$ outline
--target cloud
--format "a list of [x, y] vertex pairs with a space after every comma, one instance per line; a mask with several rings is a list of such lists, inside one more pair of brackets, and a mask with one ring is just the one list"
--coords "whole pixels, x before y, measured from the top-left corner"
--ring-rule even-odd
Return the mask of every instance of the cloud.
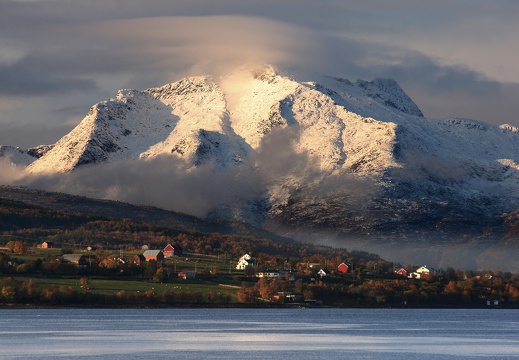
[[23, 167], [19, 167], [12, 164], [9, 157], [0, 157], [0, 185], [10, 185], [23, 178], [24, 174]]
[[[295, 124], [285, 128], [277, 128], [264, 137], [256, 153], [252, 154], [252, 161], [262, 184], [276, 201], [278, 205], [290, 207], [289, 203], [306, 202], [309, 209], [314, 205], [321, 206], [326, 203], [331, 204], [342, 204], [336, 208], [340, 208], [335, 215], [347, 209], [353, 213], [362, 214], [367, 209], [378, 190], [373, 180], [366, 177], [360, 178], [352, 174], [347, 174], [343, 172], [324, 171], [321, 167], [321, 161], [316, 155], [312, 155], [308, 152], [297, 150], [300, 141], [299, 126]], [[304, 206], [295, 211], [303, 211]], [[294, 210], [288, 208], [289, 212]]]
[[81, 167], [69, 173], [49, 174], [27, 174], [16, 168], [4, 166], [4, 183], [92, 197], [154, 206], [204, 218], [215, 214], [220, 217], [235, 218], [240, 220], [253, 218], [256, 225], [261, 225], [262, 209], [266, 210], [269, 205], [268, 200], [272, 195], [279, 204], [293, 196], [297, 197], [303, 194], [310, 203], [344, 200], [358, 212], [362, 212], [368, 205], [375, 192], [374, 184], [366, 179], [360, 180], [344, 174], [336, 175], [322, 171], [319, 159], [305, 151], [298, 151], [295, 146], [299, 140], [299, 129], [297, 124], [286, 128], [275, 129], [265, 137], [256, 152], [252, 152], [248, 158], [243, 159], [243, 165], [222, 169], [210, 161], [194, 168], [183, 159], [167, 155], [136, 161], [132, 160]]
[[77, 124], [75, 123], [51, 126], [50, 124], [4, 124], [0, 123], [0, 134], [4, 141], [1, 145], [6, 145], [17, 146], [23, 149], [27, 149], [39, 145], [50, 145], [55, 143], [57, 139], [61, 138], [72, 130]]
[[[517, 52], [517, 23], [514, 16], [519, 5], [509, 1], [494, 3], [461, 0], [430, 3], [401, 0], [387, 4], [376, 1], [353, 2], [300, 0], [249, 2], [234, 0], [211, 1], [203, 0], [152, 0], [145, 2], [129, 0], [122, 6], [119, 2], [94, 0], [87, 3], [54, 0], [50, 1], [0, 1], [0, 104], [12, 103], [1, 108], [0, 123], [33, 124], [50, 124], [52, 128], [71, 121], [69, 116], [55, 110], [69, 106], [87, 109], [93, 104], [113, 96], [121, 88], [145, 89], [178, 80], [185, 76], [211, 73], [222, 74], [246, 62], [265, 62], [287, 70], [302, 80], [315, 80], [315, 74], [370, 80], [376, 77], [395, 78], [428, 117], [462, 116], [495, 123], [519, 124], [516, 100], [518, 93]], [[0, 145], [11, 141], [0, 132]]]
[[318, 173], [317, 164], [308, 154], [295, 152], [291, 143], [286, 141], [286, 136], [298, 136], [297, 129], [287, 128], [271, 133], [258, 152], [245, 160], [243, 166], [217, 170], [212, 162], [205, 163], [197, 167], [191, 167], [182, 159], [170, 156], [160, 156], [138, 161], [124, 161], [115, 163], [99, 164], [93, 167], [85, 166], [65, 174], [42, 175], [22, 173], [17, 169], [9, 168], [9, 172], [4, 172], [4, 182], [29, 187], [99, 198], [123, 201], [138, 204], [151, 205], [204, 218], [218, 209], [221, 214], [236, 215], [241, 214], [258, 216], [249, 209], [250, 205], [264, 200], [270, 188], [282, 179], [302, 177], [305, 183], [315, 181]]
[[23, 95], [29, 95], [30, 96], [43, 94], [54, 93], [58, 94], [73, 91], [81, 91], [94, 90], [96, 86], [94, 81], [90, 79], [84, 79], [76, 75], [65, 76], [48, 64], [46, 61], [50, 62], [52, 58], [45, 58], [37, 56], [28, 55], [12, 64], [0, 64], [0, 95], [18, 96]]
[[207, 74], [224, 74], [243, 64], [260, 62], [272, 64], [290, 63], [293, 59], [293, 52], [307, 45], [300, 41], [307, 31], [301, 28], [266, 19], [244, 16], [208, 16], [206, 17], [160, 17], [111, 21], [98, 25], [90, 31], [94, 38], [103, 35], [121, 44], [122, 50], [129, 58], [135, 58], [167, 76], [163, 81], [177, 80], [179, 76]]
[[151, 205], [179, 212], [201, 217], [205, 217], [212, 211], [219, 207], [226, 207], [239, 209], [243, 204], [258, 199], [264, 190], [260, 181], [255, 177], [248, 173], [246, 169], [234, 168], [220, 172], [215, 172], [213, 164], [208, 163], [195, 168], [187, 169], [183, 160], [168, 156], [164, 156], [140, 161], [125, 161], [113, 164], [101, 164], [94, 167], [83, 167], [70, 173], [50, 175], [26, 175], [22, 178], [18, 177], [11, 177], [12, 183], [31, 187], [98, 198], [123, 201], [138, 204]]
[[446, 65], [422, 53], [399, 47], [357, 40], [345, 37], [336, 38], [326, 33], [320, 41], [316, 54], [302, 57], [303, 60], [297, 60], [291, 64], [305, 70], [310, 74], [326, 71], [328, 75], [353, 79], [357, 78], [370, 80], [378, 77], [395, 79], [416, 103], [427, 117], [462, 117], [480, 120], [499, 125], [505, 123], [519, 125], [518, 107], [513, 99], [519, 97], [519, 83], [506, 83], [497, 81], [463, 64]]

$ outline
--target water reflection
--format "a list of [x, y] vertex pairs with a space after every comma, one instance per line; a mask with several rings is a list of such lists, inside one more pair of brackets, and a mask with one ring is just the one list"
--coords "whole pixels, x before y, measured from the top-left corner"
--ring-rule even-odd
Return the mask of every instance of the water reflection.
[[519, 357], [519, 318], [515, 310], [447, 310], [289, 309], [189, 309], [145, 310], [131, 309], [119, 310], [0, 310], [0, 359], [49, 359], [53, 358], [106, 359], [170, 358], [195, 359], [205, 358], [218, 359], [263, 359], [267, 358], [310, 359], [349, 357], [355, 359], [468, 359], [475, 358], [515, 359]]

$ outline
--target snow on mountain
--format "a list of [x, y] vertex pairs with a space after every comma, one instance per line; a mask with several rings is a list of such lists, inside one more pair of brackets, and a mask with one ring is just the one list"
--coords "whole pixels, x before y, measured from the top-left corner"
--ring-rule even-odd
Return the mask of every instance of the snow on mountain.
[[[164, 86], [143, 91], [121, 90], [116, 98], [94, 105], [81, 123], [43, 156], [27, 167], [27, 172], [35, 175], [68, 172], [81, 167], [104, 163], [116, 163], [123, 160], [143, 162], [161, 156], [172, 156], [184, 162], [187, 169], [212, 163], [215, 172], [224, 172], [229, 169], [246, 168], [262, 181], [263, 190], [257, 204], [234, 204], [243, 220], [265, 221], [264, 225], [285, 234], [313, 241], [355, 242], [362, 238], [380, 246], [376, 251], [390, 253], [386, 244], [416, 249], [429, 245], [444, 249], [432, 255], [436, 263], [443, 263], [451, 243], [470, 243], [471, 251], [480, 251], [502, 232], [500, 214], [519, 209], [519, 131], [508, 124], [500, 127], [467, 119], [427, 119], [395, 81], [387, 79], [351, 82], [342, 78], [323, 77], [311, 82], [297, 81], [269, 66], [251, 66], [241, 68], [222, 78], [206, 76], [190, 77]], [[217, 207], [211, 216], [228, 216], [229, 211], [220, 213]]]
[[150, 89], [147, 91], [160, 101], [171, 108], [173, 116], [177, 117], [178, 121], [166, 139], [150, 147], [139, 156], [144, 157], [152, 157], [161, 154], [171, 153], [184, 158], [194, 165], [199, 165], [214, 160], [220, 167], [225, 168], [241, 162], [246, 153], [237, 140], [237, 136], [231, 126], [224, 95], [218, 85], [209, 77], [197, 77], [187, 79], [159, 88]]
[[8, 159], [11, 164], [17, 166], [25, 167], [27, 166], [42, 156], [48, 151], [52, 148], [52, 145], [43, 145], [25, 150], [14, 146], [10, 146], [0, 145], [0, 158]]
[[195, 77], [145, 91], [120, 90], [116, 98], [94, 105], [80, 124], [70, 133], [57, 142], [55, 147], [41, 159], [30, 165], [27, 170], [32, 173], [66, 172], [82, 166], [130, 159], [149, 158], [165, 154], [177, 155], [197, 166], [212, 159], [224, 166], [240, 161], [244, 154], [243, 149], [231, 139], [235, 136], [230, 124], [223, 94], [215, 83], [208, 77]]

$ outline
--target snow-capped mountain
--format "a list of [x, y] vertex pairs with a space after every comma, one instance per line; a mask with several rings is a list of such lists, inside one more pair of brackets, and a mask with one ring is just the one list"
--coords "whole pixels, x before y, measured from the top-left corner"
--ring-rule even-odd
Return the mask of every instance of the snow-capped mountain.
[[[352, 161], [355, 157], [344, 145], [354, 142], [346, 132], [383, 132], [395, 125], [391, 123], [372, 121], [376, 118], [390, 118], [401, 113], [418, 116], [422, 116], [421, 112], [393, 80], [379, 79], [372, 82], [359, 81], [354, 84], [342, 79], [329, 79], [329, 88], [317, 83], [299, 83], [287, 77], [280, 76], [270, 67], [242, 69], [222, 79], [216, 79], [206, 76], [188, 78], [165, 86], [144, 91], [130, 90], [120, 90], [116, 98], [94, 105], [85, 118], [73, 131], [57, 142], [55, 147], [41, 159], [30, 165], [28, 169], [31, 173], [46, 172], [66, 172], [84, 165], [119, 161], [125, 159], [149, 158], [165, 154], [172, 154], [196, 165], [214, 158], [223, 167], [241, 163], [244, 158], [259, 147], [261, 142], [273, 129], [289, 127], [293, 125], [300, 127], [302, 141], [297, 146], [297, 151], [306, 151], [319, 156], [322, 168], [348, 167], [345, 163], [346, 153]], [[368, 119], [357, 124], [361, 116]], [[319, 139], [313, 135], [319, 131]]]
[[[497, 126], [461, 118], [435, 119], [425, 118], [418, 107], [392, 79], [351, 82], [342, 78], [322, 77], [311, 82], [298, 81], [268, 66], [242, 67], [225, 77], [198, 76], [143, 91], [121, 89], [116, 98], [94, 105], [81, 123], [40, 158], [31, 163], [26, 170], [31, 175], [64, 173], [101, 164], [116, 164], [122, 161], [147, 162], [163, 157], [171, 157], [182, 163], [186, 172], [210, 163], [214, 174], [245, 169], [247, 175], [258, 179], [256, 199], [234, 197], [233, 202], [214, 207], [212, 217], [237, 216], [287, 235], [312, 241], [371, 249], [383, 255], [404, 259], [411, 253], [414, 259], [446, 264], [465, 251], [472, 259], [494, 243], [504, 232], [501, 215], [519, 209], [519, 130], [511, 126]], [[232, 184], [226, 191], [234, 192]]]

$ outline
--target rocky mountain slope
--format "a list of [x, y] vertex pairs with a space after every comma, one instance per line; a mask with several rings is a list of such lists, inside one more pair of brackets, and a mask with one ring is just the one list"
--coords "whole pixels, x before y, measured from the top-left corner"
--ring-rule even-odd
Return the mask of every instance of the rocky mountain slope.
[[[450, 264], [471, 267], [478, 266], [478, 256], [495, 244], [507, 231], [501, 216], [519, 209], [519, 130], [507, 125], [499, 127], [467, 119], [427, 119], [394, 80], [382, 79], [352, 82], [341, 78], [322, 77], [312, 82], [297, 81], [268, 66], [243, 67], [224, 77], [198, 76], [144, 91], [121, 90], [116, 98], [94, 105], [81, 123], [44, 155], [27, 166], [25, 183], [31, 185], [31, 179], [52, 176], [117, 164], [152, 163], [158, 159], [175, 159], [170, 174], [197, 174], [197, 169], [210, 166], [211, 172], [200, 172], [200, 176], [220, 178], [228, 173], [225, 187], [215, 191], [228, 192], [225, 204], [217, 204], [207, 213], [210, 218], [237, 218], [295, 238], [374, 251], [386, 258], [415, 263], [422, 262], [439, 266]], [[116, 191], [121, 200], [127, 200], [125, 188]], [[165, 193], [173, 189], [166, 187], [160, 190]]]

